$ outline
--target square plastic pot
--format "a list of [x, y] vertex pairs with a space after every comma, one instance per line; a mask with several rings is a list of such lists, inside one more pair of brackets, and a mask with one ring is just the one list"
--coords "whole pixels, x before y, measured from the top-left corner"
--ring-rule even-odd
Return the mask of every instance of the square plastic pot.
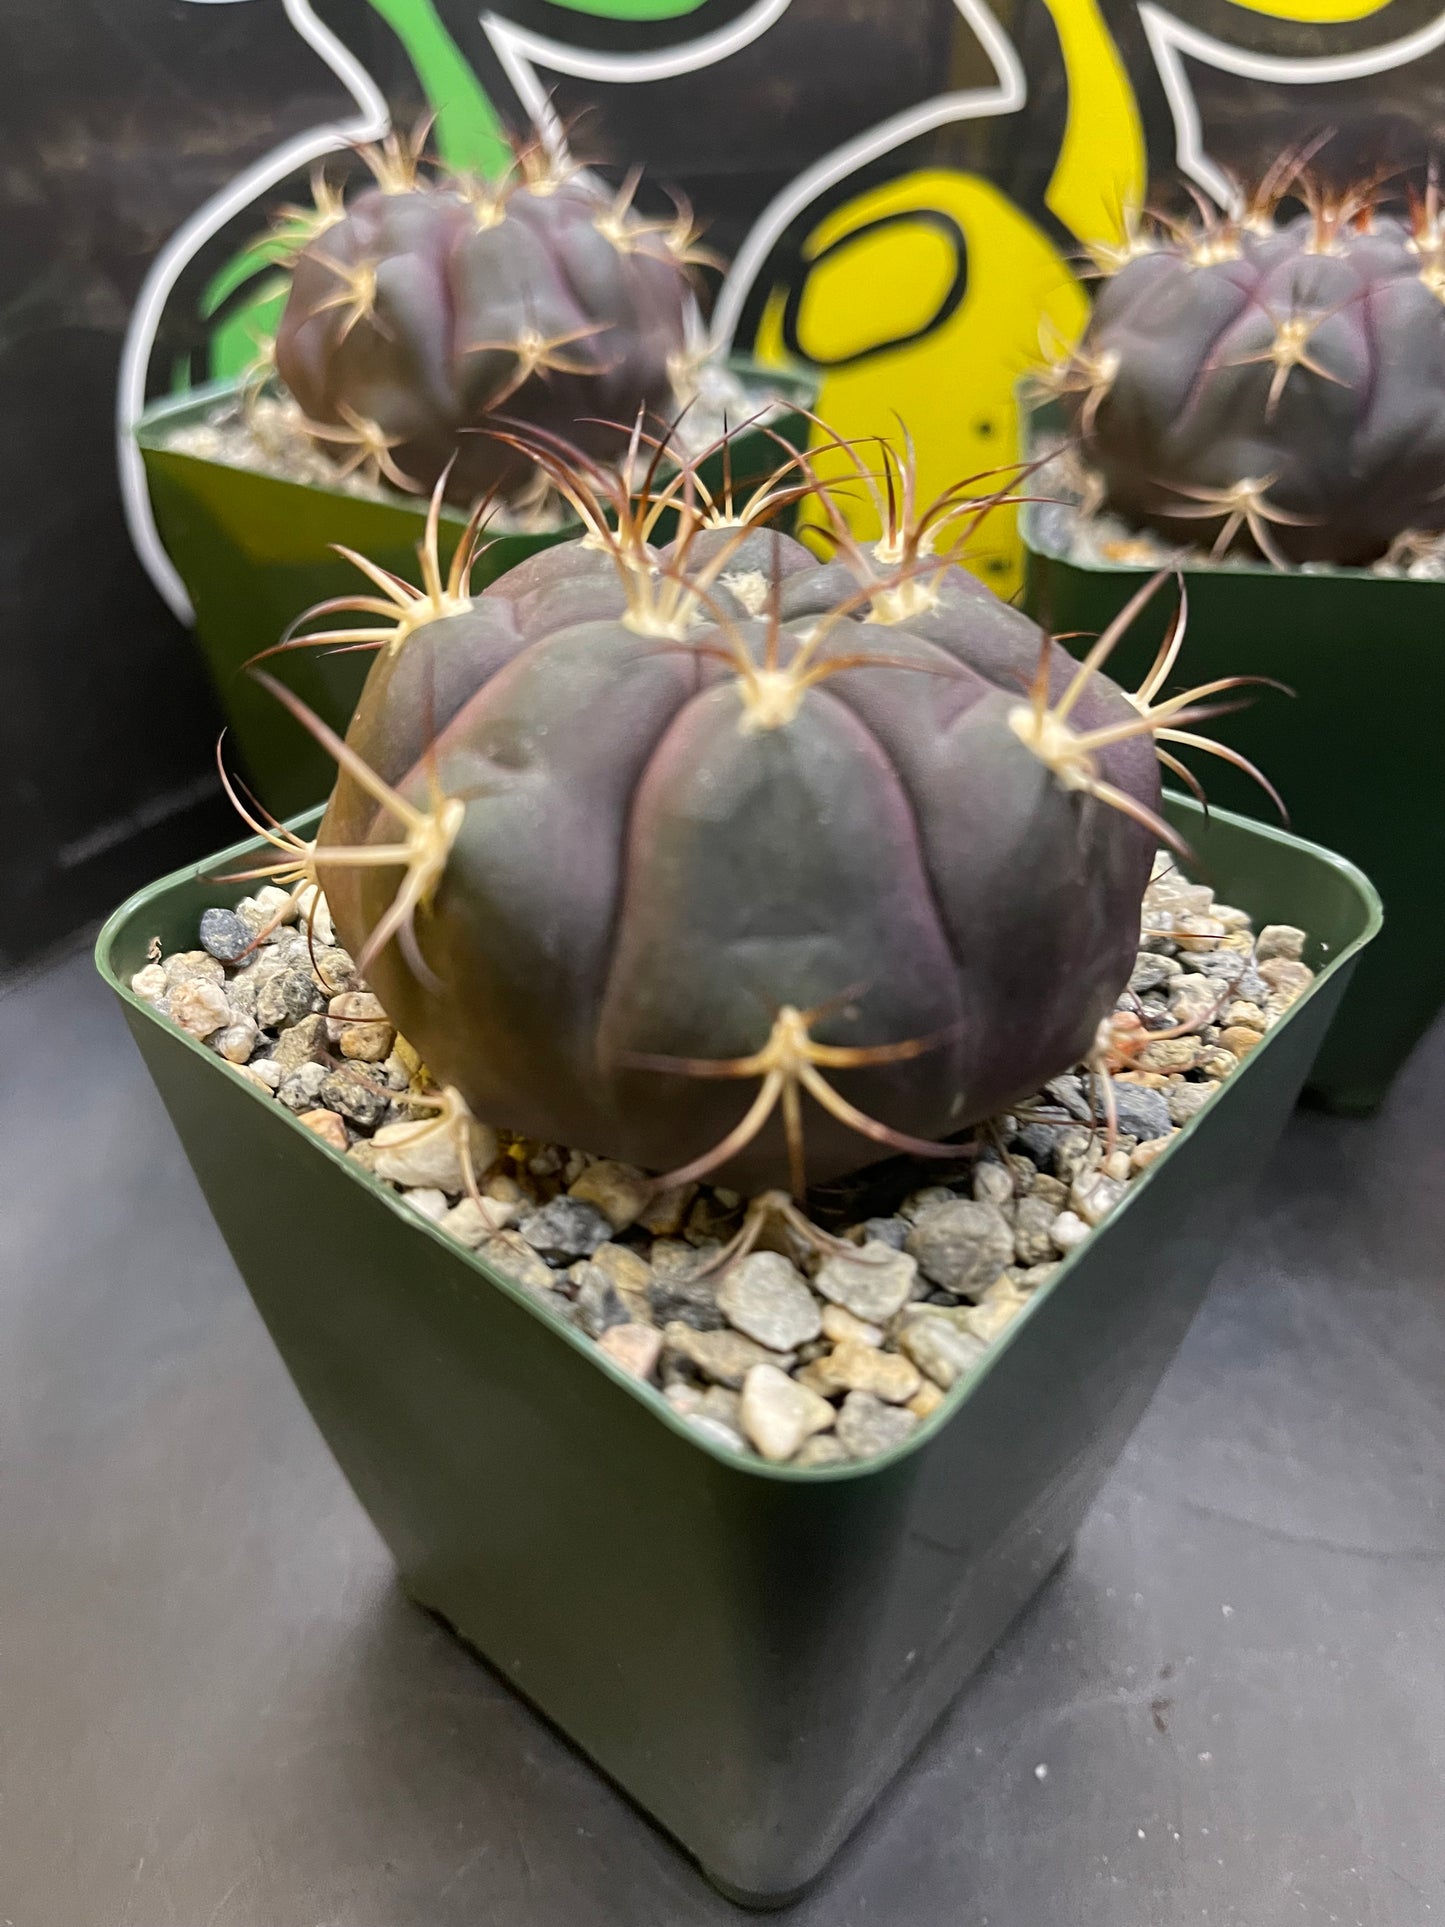
[[1347, 863], [1287, 835], [1179, 802], [1171, 807], [1231, 902], [1307, 928], [1321, 975], [1082, 1249], [1067, 1259], [976, 1371], [900, 1449], [855, 1467], [787, 1470], [717, 1449], [684, 1427], [657, 1391], [623, 1375], [586, 1339], [446, 1237], [127, 988], [156, 936], [167, 951], [192, 946], [200, 909], [228, 895], [205, 877], [253, 845], [151, 886], [113, 916], [98, 940], [98, 967], [117, 995], [231, 1252], [307, 1405], [416, 1600], [438, 1613], [684, 1847], [723, 1892], [750, 1905], [783, 1905], [816, 1876], [1062, 1556], [1182, 1339], [1252, 1182], [1268, 1157], [1379, 910], [1371, 885]]
[[[1311, 1096], [1336, 1111], [1365, 1115], [1379, 1104], [1396, 1074], [1445, 1001], [1441, 905], [1445, 898], [1445, 818], [1434, 786], [1445, 701], [1445, 584], [1385, 577], [1351, 567], [1292, 572], [1190, 559], [1184, 568], [1189, 630], [1173, 684], [1181, 689], [1238, 673], [1272, 677], [1296, 694], [1259, 690], [1249, 705], [1210, 724], [1210, 732], [1251, 759], [1273, 782], [1289, 807], [1291, 828], [1345, 854], [1370, 875], [1384, 900], [1385, 929], [1362, 963], [1306, 1083]], [[1081, 653], [1153, 572], [1148, 566], [1078, 562], [1064, 550], [1068, 517], [1034, 504], [1021, 517], [1026, 560], [1025, 601], [1030, 613], [1059, 633], [1079, 632], [1071, 647]], [[1137, 619], [1107, 668], [1127, 688], [1136, 687], [1152, 662], [1175, 599], [1167, 587]], [[1248, 778], [1215, 758], [1191, 756], [1211, 799], [1254, 817], [1274, 816], [1271, 804]]]
[[[159, 535], [192, 600], [196, 638], [227, 719], [229, 735], [259, 795], [277, 816], [290, 816], [323, 800], [334, 779], [334, 764], [302, 727], [245, 674], [244, 665], [315, 603], [366, 587], [354, 567], [332, 551], [339, 543], [414, 581], [427, 503], [372, 499], [190, 454], [169, 445], [176, 429], [206, 422], [217, 404], [238, 398], [241, 384], [232, 380], [153, 403], [136, 427]], [[291, 654], [285, 673], [288, 685], [331, 726], [344, 734], [372, 660], [370, 654], [315, 651]], [[731, 364], [754, 392], [764, 384], [788, 403], [768, 425], [799, 447], [806, 446], [809, 423], [795, 409], [813, 405], [817, 385], [809, 378], [740, 361]], [[479, 590], [534, 552], [581, 533], [580, 524], [570, 522], [549, 535], [502, 535], [484, 550], [472, 575]], [[768, 473], [781, 459], [777, 444], [759, 427], [733, 437], [731, 462], [738, 482]], [[443, 511], [440, 545], [443, 567], [449, 562], [467, 518], [449, 507]], [[701, 471], [713, 487], [723, 480], [720, 457]]]

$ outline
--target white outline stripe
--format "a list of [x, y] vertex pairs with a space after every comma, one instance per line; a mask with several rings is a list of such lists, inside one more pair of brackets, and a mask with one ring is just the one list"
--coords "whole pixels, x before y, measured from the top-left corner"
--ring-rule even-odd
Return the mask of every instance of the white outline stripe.
[[[1013, 44], [983, 0], [953, 0], [957, 10], [974, 30], [994, 67], [998, 85], [941, 95], [898, 114], [824, 155], [768, 204], [746, 237], [720, 291], [712, 322], [712, 343], [722, 351], [731, 346], [746, 299], [779, 238], [803, 210], [823, 192], [864, 165], [921, 134], [955, 121], [1019, 111], [1027, 99], [1026, 77]], [[532, 64], [570, 76], [614, 83], [639, 83], [670, 77], [723, 61], [761, 36], [782, 16], [791, 0], [763, 0], [725, 29], [673, 48], [632, 55], [573, 49], [485, 13], [481, 22], [519, 99], [555, 150], [563, 149], [563, 130], [546, 90]]]
[[1381, 46], [1352, 53], [1307, 57], [1263, 54], [1230, 46], [1181, 21], [1149, 0], [1140, 0], [1138, 10], [1175, 123], [1177, 161], [1182, 171], [1226, 207], [1236, 195], [1236, 188], [1205, 152], [1198, 106], [1181, 56], [1187, 55], [1216, 70], [1286, 85], [1310, 85], [1357, 79], [1406, 65], [1445, 44], [1445, 10], [1417, 31]]
[[390, 128], [390, 112], [383, 94], [355, 57], [313, 13], [309, 0], [282, 0], [289, 21], [353, 97], [360, 112], [357, 119], [326, 124], [294, 138], [254, 164], [205, 204], [178, 229], [151, 265], [137, 299], [122, 348], [116, 406], [117, 462], [125, 516], [136, 551], [161, 596], [181, 621], [191, 623], [194, 614], [183, 584], [161, 543], [153, 518], [142, 458], [132, 431], [145, 406], [147, 372], [161, 315], [178, 278], [202, 245], [257, 196], [312, 160], [358, 141], [380, 139]]

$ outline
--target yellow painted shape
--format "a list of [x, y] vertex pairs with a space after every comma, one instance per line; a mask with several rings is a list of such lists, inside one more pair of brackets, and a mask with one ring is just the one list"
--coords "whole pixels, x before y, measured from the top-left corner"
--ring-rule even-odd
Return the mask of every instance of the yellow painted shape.
[[880, 342], [917, 333], [929, 324], [949, 293], [956, 273], [956, 250], [949, 237], [936, 226], [919, 221], [907, 221], [878, 230], [867, 246], [844, 246], [809, 272], [799, 307], [797, 333], [799, 347], [808, 358], [824, 363], [851, 358]]
[[[834, 432], [847, 437], [896, 435], [900, 416], [916, 440], [921, 498], [927, 500], [964, 476], [1013, 462], [1018, 454], [1018, 421], [1013, 384], [1040, 360], [1040, 328], [1071, 343], [1087, 318], [1087, 298], [1051, 241], [990, 182], [962, 172], [929, 168], [870, 189], [834, 212], [807, 237], [804, 261], [885, 215], [937, 209], [951, 216], [963, 231], [968, 251], [968, 283], [963, 302], [945, 323], [922, 339], [823, 374], [818, 411]], [[867, 321], [884, 272], [892, 272], [908, 234], [938, 239], [937, 229], [897, 224], [863, 235], [822, 264], [818, 288], [806, 284], [799, 312], [816, 342], [845, 340], [868, 346]], [[1022, 579], [1014, 511], [1000, 510], [981, 528], [968, 561], [978, 574], [1007, 596]], [[760, 360], [786, 361], [781, 329], [785, 294], [774, 288], [765, 306], [754, 347]], [[862, 534], [876, 533], [876, 518], [865, 503], [849, 514]], [[843, 458], [820, 451], [816, 459], [824, 475], [846, 472]], [[860, 308], [829, 317], [822, 303], [845, 295]], [[870, 338], [885, 341], [898, 331], [884, 321]]]
[[[1095, 0], [1045, 0], [1059, 37], [1068, 90], [1067, 122], [1058, 158], [1045, 198], [1049, 208], [1081, 241], [1117, 241], [1123, 238], [1127, 215], [1142, 208], [1148, 180], [1147, 152], [1142, 124], [1129, 76]], [[1314, 4], [1359, 5], [1361, 0], [1314, 0]], [[1277, 0], [1282, 7], [1310, 4], [1310, 0]]]
[[1300, 23], [1328, 23], [1346, 22], [1368, 17], [1384, 10], [1391, 0], [1230, 0], [1230, 4], [1236, 5], [1252, 12]]

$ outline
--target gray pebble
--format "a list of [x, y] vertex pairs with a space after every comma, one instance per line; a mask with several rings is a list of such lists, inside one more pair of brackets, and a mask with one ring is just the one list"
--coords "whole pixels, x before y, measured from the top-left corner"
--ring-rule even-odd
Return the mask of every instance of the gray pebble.
[[1249, 958], [1233, 949], [1191, 953], [1188, 958], [1189, 973], [1213, 980], [1218, 985], [1237, 983], [1250, 968]]
[[596, 1339], [613, 1326], [631, 1322], [629, 1311], [608, 1274], [590, 1261], [584, 1261], [572, 1271], [573, 1282], [577, 1285], [575, 1301], [579, 1322], [582, 1328]]
[[248, 950], [254, 934], [241, 918], [229, 909], [213, 907], [204, 911], [200, 919], [199, 938], [202, 947], [213, 957], [225, 963], [234, 963]]
[[942, 1185], [931, 1185], [918, 1190], [905, 1199], [899, 1208], [899, 1215], [914, 1225], [922, 1215], [940, 1205], [953, 1201], [957, 1194]]
[[787, 1259], [775, 1252], [753, 1252], [732, 1265], [719, 1282], [715, 1300], [732, 1327], [775, 1351], [786, 1352], [817, 1338], [821, 1331], [821, 1309], [807, 1283]]
[[916, 1222], [904, 1247], [931, 1281], [940, 1288], [959, 1294], [986, 1287], [1014, 1257], [1013, 1229], [997, 1206], [975, 1200], [955, 1199], [926, 1211]]
[[975, 1335], [940, 1317], [924, 1315], [910, 1321], [899, 1337], [900, 1347], [920, 1370], [934, 1383], [946, 1390], [976, 1365], [986, 1352], [988, 1346]]
[[832, 1255], [820, 1266], [814, 1281], [817, 1291], [831, 1302], [842, 1307], [866, 1323], [883, 1325], [908, 1301], [917, 1278], [917, 1258], [879, 1242], [866, 1244], [857, 1257]]
[[303, 1065], [290, 1073], [283, 1073], [277, 1092], [279, 1100], [298, 1113], [318, 1107], [320, 1100], [320, 1091], [329, 1074], [326, 1066], [312, 1063]]
[[1021, 1265], [1030, 1265], [1052, 1261], [1055, 1253], [1050, 1231], [1059, 1206], [1043, 1196], [1033, 1194], [1019, 1201], [1014, 1224], [1014, 1254]]
[[371, 1129], [381, 1122], [388, 1108], [388, 1098], [350, 1072], [338, 1070], [327, 1074], [319, 1088], [320, 1102], [327, 1108], [337, 1113], [363, 1129]]
[[1066, 1073], [1049, 1081], [1045, 1087], [1045, 1095], [1079, 1122], [1087, 1123], [1091, 1116], [1090, 1102], [1085, 1095], [1081, 1079], [1073, 1073]]
[[1045, 1125], [1027, 1122], [1017, 1131], [1016, 1140], [1040, 1171], [1053, 1172], [1057, 1131]]
[[869, 1393], [853, 1392], [845, 1398], [836, 1422], [836, 1435], [851, 1459], [863, 1459], [885, 1451], [903, 1442], [920, 1423], [914, 1414], [899, 1406], [887, 1405]]
[[292, 1071], [307, 1063], [323, 1062], [328, 1054], [327, 1022], [324, 1016], [313, 1013], [302, 1018], [282, 1031], [277, 1042], [274, 1055], [284, 1072]]
[[564, 1265], [578, 1258], [591, 1256], [601, 1245], [610, 1241], [613, 1230], [608, 1220], [594, 1205], [565, 1196], [559, 1196], [521, 1220], [518, 1227], [522, 1237], [550, 1263]]
[[746, 1442], [740, 1434], [720, 1420], [699, 1413], [685, 1415], [685, 1421], [693, 1431], [710, 1442], [732, 1452], [741, 1453], [746, 1450]]
[[1137, 957], [1135, 967], [1129, 979], [1129, 989], [1137, 995], [1167, 987], [1171, 979], [1180, 974], [1181, 966], [1174, 958], [1149, 951], [1141, 951]]
[[871, 1242], [882, 1243], [902, 1252], [911, 1227], [910, 1221], [902, 1216], [872, 1217], [855, 1229], [855, 1241], [864, 1244]]
[[266, 1028], [280, 1029], [310, 1014], [324, 1011], [327, 999], [312, 977], [310, 969], [292, 966], [272, 975], [259, 990], [256, 1003], [256, 1020]]
[[699, 1332], [722, 1330], [726, 1322], [717, 1300], [717, 1281], [715, 1277], [697, 1278], [682, 1271], [660, 1276], [656, 1273], [647, 1287], [647, 1303], [652, 1316], [659, 1324], [682, 1323]]
[[1161, 1092], [1143, 1086], [1115, 1081], [1113, 1087], [1114, 1099], [1119, 1131], [1143, 1141], [1150, 1140], [1167, 1134], [1170, 1126], [1168, 1106]]

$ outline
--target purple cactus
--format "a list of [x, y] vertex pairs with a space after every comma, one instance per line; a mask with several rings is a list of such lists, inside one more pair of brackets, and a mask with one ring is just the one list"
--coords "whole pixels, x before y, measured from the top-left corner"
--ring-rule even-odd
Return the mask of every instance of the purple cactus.
[[[745, 1190], [835, 1176], [891, 1149], [958, 1154], [940, 1141], [1006, 1108], [1091, 1052], [1135, 961], [1141, 896], [1163, 825], [1154, 739], [1197, 716], [1197, 692], [1158, 700], [1183, 624], [1143, 692], [1128, 698], [1099, 669], [1152, 582], [1080, 663], [948, 558], [981, 505], [954, 492], [916, 513], [904, 462], [885, 449], [884, 535], [858, 541], [818, 489], [837, 538], [828, 563], [762, 520], [811, 479], [800, 456], [740, 506], [708, 497], [692, 465], [631, 501], [603, 470], [539, 444], [539, 459], [588, 524], [585, 538], [540, 552], [471, 598], [466, 543], [446, 584], [427, 555], [424, 590], [392, 589], [396, 621], [343, 632], [379, 651], [345, 744], [272, 684], [338, 757], [340, 776], [314, 850], [290, 850], [288, 878], [324, 886], [337, 927], [408, 1040], [478, 1118], [678, 1176], [710, 1173]], [[662, 507], [681, 514], [676, 540], [659, 553], [647, 542]], [[855, 479], [865, 487], [879, 470], [860, 456]]]
[[1361, 565], [1445, 529], [1445, 227], [1433, 188], [1407, 218], [1380, 211], [1369, 191], [1331, 193], [1307, 183], [1298, 187], [1308, 211], [1280, 224], [1275, 206], [1298, 172], [1287, 160], [1240, 211], [1184, 223], [1156, 220], [1139, 228], [1124, 247], [1096, 254], [1106, 279], [1081, 345], [1053, 370], [1050, 384], [1061, 393], [1083, 463], [1095, 472], [1106, 504], [1125, 519], [1182, 541], [1211, 543], [1215, 556], [1236, 548], [1279, 565], [1315, 560]]
[[686, 207], [671, 221], [645, 220], [632, 210], [636, 174], [612, 197], [586, 173], [557, 170], [539, 146], [519, 149], [516, 171], [502, 184], [420, 174], [417, 152], [394, 141], [368, 155], [378, 184], [346, 202], [320, 181], [314, 211], [294, 211], [286, 234], [295, 251], [291, 286], [276, 340], [276, 370], [304, 413], [310, 430], [344, 470], [364, 465], [398, 488], [428, 492], [451, 463], [447, 497], [465, 505], [494, 487], [513, 493], [534, 477], [518, 448], [485, 431], [503, 417], [562, 432], [594, 456], [613, 456], [625, 445], [625, 432], [605, 424], [633, 421], [639, 409], [669, 415], [699, 334], [688, 270], [702, 258]]

